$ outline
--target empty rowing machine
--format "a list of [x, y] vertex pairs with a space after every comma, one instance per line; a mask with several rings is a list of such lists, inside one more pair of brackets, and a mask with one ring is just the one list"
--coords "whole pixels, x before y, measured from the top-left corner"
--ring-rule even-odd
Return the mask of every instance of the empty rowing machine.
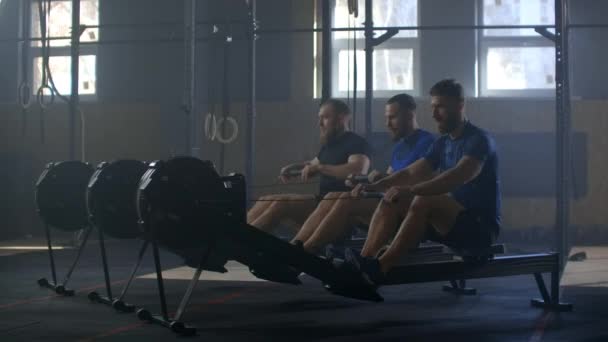
[[[52, 281], [42, 278], [37, 281], [40, 286], [50, 288], [58, 294], [68, 296], [74, 295], [74, 291], [67, 288], [67, 284], [80, 258], [82, 251], [88, 240], [91, 230], [88, 220], [85, 202], [85, 194], [88, 181], [93, 172], [93, 168], [88, 164], [78, 161], [61, 162], [49, 163], [40, 176], [36, 184], [36, 204], [38, 213], [44, 223], [49, 255], [52, 277]], [[81, 229], [85, 229], [84, 237], [78, 249], [77, 255], [62, 282], [58, 284], [51, 240], [50, 226], [59, 230], [73, 232]]]

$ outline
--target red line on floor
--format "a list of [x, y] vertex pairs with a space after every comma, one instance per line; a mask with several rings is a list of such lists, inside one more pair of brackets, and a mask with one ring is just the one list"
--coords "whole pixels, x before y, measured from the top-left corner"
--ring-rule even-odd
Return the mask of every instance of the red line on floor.
[[101, 334], [92, 337], [79, 340], [77, 341], [80, 342], [85, 342], [92, 341], [95, 339], [107, 337], [118, 334], [124, 332], [136, 329], [146, 324], [147, 323], [141, 322], [143, 323], [139, 323], [121, 327], [113, 329]]
[[[90, 291], [93, 290], [103, 287], [105, 287], [105, 283], [100, 283], [102, 284], [99, 284], [85, 288], [80, 289], [76, 290], [77, 293]], [[112, 286], [118, 285], [122, 283], [124, 283], [128, 280], [124, 279], [126, 280], [120, 280], [112, 282], [109, 284]]]
[[544, 332], [549, 322], [553, 319], [554, 315], [554, 313], [550, 311], [545, 311], [539, 319], [538, 319], [533, 335], [530, 337], [529, 342], [539, 342], [541, 341], [544, 334]]
[[[198, 305], [187, 308], [186, 312], [190, 313], [199, 311], [209, 305], [223, 304], [231, 300], [242, 296], [248, 292], [252, 292], [256, 289], [247, 289], [245, 290], [237, 291], [218, 298], [212, 299], [203, 304]], [[87, 342], [92, 341], [96, 339], [107, 337], [121, 333], [134, 330], [140, 328], [148, 323], [139, 323], [126, 326], [116, 328], [100, 334], [96, 335], [92, 337], [80, 339], [78, 342]], [[172, 312], [168, 316], [172, 316], [176, 313]]]
[[11, 303], [0, 305], [0, 310], [9, 308], [22, 305], [29, 304], [34, 302], [46, 300], [51, 298], [58, 297], [58, 295], [54, 294], [56, 295], [51, 295], [49, 296], [32, 298], [19, 301]]
[[[33, 303], [47, 300], [58, 297], [64, 297], [56, 294], [46, 296], [30, 298], [10, 303], [0, 305], [0, 310], [7, 309], [14, 307]], [[74, 290], [78, 293], [85, 292], [105, 287], [105, 283], [101, 283], [96, 285], [76, 290]], [[118, 280], [120, 281], [115, 281], [110, 284], [112, 285], [117, 285], [126, 282], [126, 280]], [[46, 290], [51, 291], [50, 289], [43, 288]]]

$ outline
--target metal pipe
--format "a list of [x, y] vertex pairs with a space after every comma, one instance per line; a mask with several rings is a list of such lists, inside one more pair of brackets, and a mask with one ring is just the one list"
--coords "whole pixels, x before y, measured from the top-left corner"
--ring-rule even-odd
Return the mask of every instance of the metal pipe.
[[[121, 23], [105, 24], [89, 25], [85, 25], [86, 28], [114, 28], [118, 29], [122, 28], [143, 27], [171, 27], [178, 28], [183, 26], [183, 24], [178, 22], [157, 22], [155, 23]], [[213, 26], [218, 24], [216, 22], [206, 21], [196, 21], [196, 26], [205, 26], [209, 25]], [[247, 21], [235, 20], [230, 20], [226, 22], [232, 25], [246, 25], [249, 23]]]
[[[463, 25], [435, 25], [431, 26], [393, 26], [373, 27], [371, 31], [385, 31], [391, 29], [396, 29], [401, 31], [414, 30], [452, 30], [499, 29], [554, 29], [556, 25]], [[260, 34], [300, 33], [322, 33], [325, 27], [319, 28], [273, 28], [255, 29], [253, 33]], [[129, 40], [105, 41], [101, 40], [94, 42], [81, 42], [81, 44], [98, 44], [119, 42], [134, 42], [141, 41], [145, 42], [154, 41], [179, 41], [184, 38], [174, 37], [172, 38], [148, 39], [135, 39]], [[343, 27], [335, 28], [331, 27], [329, 31], [334, 32], [357, 31], [366, 31], [365, 27]], [[0, 43], [8, 42], [31, 41], [39, 41], [43, 39], [37, 36], [33, 38], [20, 39], [10, 38], [0, 38]], [[573, 28], [598, 27], [605, 27], [600, 24], [588, 25], [582, 24], [580, 25], [572, 25]], [[56, 37], [49, 37], [48, 40], [67, 40], [72, 37], [67, 36], [60, 36]]]
[[[555, 28], [555, 25], [425, 25], [421, 26], [389, 26], [373, 27], [372, 31], [383, 31], [391, 29], [396, 29], [401, 31], [430, 30], [472, 30], [487, 29], [491, 30], [500, 29], [526, 29], [545, 28], [550, 29]], [[266, 28], [256, 31], [256, 33], [263, 34], [273, 33], [277, 34], [284, 33], [299, 33], [322, 32], [324, 28]], [[344, 31], [366, 31], [365, 27], [341, 27], [337, 28], [331, 28], [331, 32]]]
[[249, 79], [249, 93], [247, 109], [247, 128], [246, 137], [247, 141], [246, 146], [246, 162], [247, 198], [247, 203], [251, 203], [253, 185], [254, 183], [255, 146], [256, 120], [256, 49], [257, 11], [256, 0], [248, 0], [249, 11], [248, 16], [250, 21], [249, 34], [250, 41], [248, 45]]
[[194, 157], [200, 157], [200, 124], [195, 110], [196, 82], [195, 72], [196, 62], [196, 0], [188, 0], [184, 7], [184, 93], [184, 110], [188, 124], [186, 131], [186, 138], [187, 154]]
[[67, 284], [71, 277], [81, 257], [83, 251], [88, 241], [90, 234], [92, 230], [92, 226], [88, 226], [85, 230], [83, 239], [78, 248], [77, 254], [68, 271], [62, 283], [60, 284], [67, 288]]
[[[230, 77], [229, 68], [231, 56], [231, 41], [232, 37], [225, 34], [223, 44], [223, 51], [222, 86], [222, 114], [221, 127], [219, 127], [222, 137], [226, 137], [226, 131], [227, 119], [230, 114], [231, 109], [230, 104], [230, 98], [229, 94], [230, 90]], [[224, 175], [225, 169], [225, 153], [226, 147], [223, 142], [220, 146], [219, 161], [220, 175]]]
[[[135, 44], [140, 43], [144, 44], [157, 43], [183, 43], [185, 38], [181, 36], [173, 36], [166, 38], [135, 39], [102, 40], [87, 42], [80, 42], [80, 46], [95, 45], [124, 44]], [[42, 38], [30, 38], [28, 39], [0, 39], [0, 43], [9, 43], [33, 41], [42, 41]], [[216, 38], [213, 36], [206, 36], [202, 37], [198, 37], [194, 40], [198, 42], [205, 42], [212, 41]], [[52, 41], [61, 40], [67, 40], [72, 39], [69, 37], [52, 37], [48, 39]], [[233, 40], [247, 40], [246, 35], [233, 37]]]
[[112, 293], [110, 277], [106, 252], [105, 244], [105, 240], [103, 230], [101, 227], [97, 226], [100, 249], [102, 261], [102, 266], [104, 274], [104, 281], [106, 286], [107, 296], [110, 301], [114, 300]]
[[57, 285], [56, 266], [55, 267], [54, 257], [51, 239], [49, 225], [45, 223], [45, 232], [47, 241], [47, 245], [52, 275], [53, 285]]
[[159, 296], [161, 309], [162, 317], [165, 321], [169, 321], [169, 317], [167, 308], [163, 277], [162, 276], [162, 270], [160, 262], [159, 249], [156, 240], [155, 236], [152, 241], [153, 258], [154, 262], [155, 269], [157, 282], [157, 286], [159, 291]]
[[[71, 44], [71, 91], [69, 107], [69, 160], [75, 160], [76, 150], [75, 141], [76, 143], [76, 118], [79, 111], [79, 76], [80, 32], [80, 0], [72, 0], [72, 21]], [[80, 134], [84, 134], [84, 132], [80, 132]]]
[[322, 46], [321, 50], [322, 54], [322, 101], [326, 100], [332, 96], [332, 34], [331, 29], [332, 25], [331, 2], [330, 0], [323, 0], [321, 8], [322, 13], [321, 13], [323, 29], [322, 30]]
[[[28, 116], [28, 108], [32, 101], [32, 97], [33, 89], [29, 75], [29, 61], [30, 57], [29, 52], [30, 50], [28, 44], [22, 41], [17, 43], [18, 47], [18, 55], [17, 60], [20, 65], [18, 77], [19, 83], [17, 96], [21, 107], [21, 121], [22, 119], [21, 135], [25, 136], [27, 132]], [[30, 35], [30, 28], [29, 21], [25, 18], [29, 18], [29, 13], [31, 13], [30, 2], [25, 1], [21, 1], [19, 8], [19, 30], [18, 35], [20, 39], [24, 39]]]
[[148, 240], [144, 240], [139, 252], [138, 255], [136, 263], [133, 268], [127, 281], [118, 299], [122, 301], [126, 295], [129, 288], [140, 265], [144, 255], [148, 246], [149, 241]]
[[29, 6], [29, 2], [25, 1], [21, 1], [19, 8], [19, 25], [18, 36], [21, 38], [16, 42], [19, 44], [18, 53], [18, 59], [21, 64], [21, 68], [19, 68], [19, 72], [18, 76], [20, 84], [24, 83], [29, 83], [28, 70], [29, 58], [28, 51], [29, 53], [29, 48], [25, 42], [26, 37], [30, 35], [28, 22], [26, 19], [31, 10]]
[[[406, 30], [452, 29], [508, 29], [531, 28], [542, 27], [551, 28], [555, 28], [555, 25], [433, 25], [431, 26], [407, 26], [385, 27], [378, 27], [374, 29], [381, 29], [396, 28]], [[118, 29], [122, 28], [141, 27], [164, 27], [169, 26], [177, 28], [182, 24], [175, 22], [158, 22], [154, 23], [120, 23], [92, 25], [84, 25], [83, 28], [114, 28]], [[276, 32], [274, 33], [289, 32], [295, 30], [306, 32], [313, 30], [322, 30], [322, 28], [311, 29], [307, 28], [271, 28], [258, 30], [258, 32]], [[608, 28], [608, 24], [598, 23], [583, 23], [579, 24], [569, 24], [569, 28]], [[217, 23], [208, 21], [197, 21], [196, 26], [218, 25]], [[247, 25], [247, 23], [239, 20], [231, 20], [227, 22], [232, 25]], [[349, 28], [335, 28], [335, 30], [348, 30]], [[364, 28], [350, 28], [352, 30], [364, 30]]]
[[365, 136], [368, 140], [371, 136], [372, 128], [371, 112], [372, 110], [373, 90], [373, 63], [374, 41], [373, 16], [373, 5], [372, 0], [365, 0], [365, 20], [364, 24], [365, 34], [365, 106]]
[[555, 0], [556, 44], [555, 48], [556, 58], [556, 191], [556, 249], [560, 256], [560, 270], [564, 269], [569, 251], [568, 244], [568, 234], [570, 202], [570, 167], [571, 163], [570, 148], [570, 134], [571, 126], [570, 113], [571, 109], [570, 98], [568, 42], [568, 5], [566, 0]]
[[568, 24], [568, 29], [575, 29], [594, 28], [608, 28], [608, 24], [601, 24], [598, 23], [594, 24]]

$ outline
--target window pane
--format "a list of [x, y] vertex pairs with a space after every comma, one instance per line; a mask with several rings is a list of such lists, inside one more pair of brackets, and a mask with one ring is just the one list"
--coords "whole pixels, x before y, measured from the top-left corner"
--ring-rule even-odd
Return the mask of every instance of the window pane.
[[[71, 34], [71, 1], [52, 1], [48, 18], [47, 31], [49, 37], [69, 37]], [[98, 8], [98, 0], [81, 0], [80, 19], [82, 25], [98, 25], [99, 21]], [[38, 0], [32, 3], [32, 37], [39, 38], [41, 37]], [[98, 40], [98, 28], [88, 28], [81, 36], [81, 42], [90, 42]], [[70, 39], [64, 40], [50, 40], [50, 46], [70, 46]], [[41, 46], [41, 41], [34, 41], [33, 46]]]
[[[354, 88], [354, 56], [353, 51], [341, 50], [338, 54], [338, 91], [346, 92], [350, 88], [351, 92]], [[357, 60], [357, 90], [364, 90], [365, 84], [365, 55], [363, 50], [357, 50], [356, 54]]]
[[[397, 26], [418, 26], [418, 0], [375, 0], [373, 3], [373, 18], [374, 26], [378, 27]], [[353, 18], [348, 12], [347, 0], [336, 0], [334, 11], [334, 27], [349, 27], [349, 18]], [[365, 20], [365, 0], [359, 0], [359, 16], [355, 19], [351, 20], [350, 27], [362, 27]], [[394, 37], [417, 37], [417, 31], [410, 30], [408, 31], [401, 31]], [[336, 32], [334, 36], [337, 39], [344, 39], [349, 37], [349, 32]], [[365, 36], [361, 30], [356, 33], [358, 38], [362, 38]], [[384, 32], [382, 31], [376, 31], [376, 37]], [[352, 38], [355, 33], [351, 33]]]
[[[483, 25], [553, 25], [555, 20], [555, 0], [484, 0], [483, 5]], [[500, 29], [490, 30], [484, 30], [484, 35], [491, 36], [534, 36], [538, 34], [532, 29]]]
[[[414, 86], [413, 62], [413, 49], [380, 49], [374, 51], [374, 90], [394, 91], [399, 90], [413, 90]], [[354, 69], [353, 51], [341, 50], [338, 55], [338, 91], [345, 92], [350, 88], [351, 92], [354, 88], [354, 80], [353, 67]], [[365, 55], [363, 50], [357, 50], [357, 90], [362, 92], [365, 88]]]
[[544, 89], [550, 89], [555, 87], [555, 50], [551, 47], [506, 47], [504, 48], [489, 48], [487, 56], [487, 70], [486, 79], [489, 90]]
[[[63, 95], [71, 95], [71, 58], [68, 56], [52, 56], [49, 60], [49, 64], [54, 82], [59, 92]], [[79, 94], [96, 94], [96, 56], [88, 55], [90, 56], [80, 56], [79, 63]], [[42, 58], [39, 57], [34, 59], [34, 70], [33, 74], [34, 94], [41, 85], [42, 73]]]

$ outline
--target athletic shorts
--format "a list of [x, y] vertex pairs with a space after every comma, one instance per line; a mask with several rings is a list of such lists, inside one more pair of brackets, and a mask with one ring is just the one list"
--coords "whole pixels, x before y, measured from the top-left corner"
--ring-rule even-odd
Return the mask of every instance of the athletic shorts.
[[482, 211], [471, 209], [464, 209], [458, 216], [450, 232], [445, 236], [441, 236], [433, 227], [429, 227], [427, 234], [427, 239], [441, 243], [449, 247], [465, 251], [476, 254], [475, 251], [485, 250], [495, 242], [498, 235], [499, 229], [496, 225], [491, 223], [491, 220], [487, 219], [488, 215]]

